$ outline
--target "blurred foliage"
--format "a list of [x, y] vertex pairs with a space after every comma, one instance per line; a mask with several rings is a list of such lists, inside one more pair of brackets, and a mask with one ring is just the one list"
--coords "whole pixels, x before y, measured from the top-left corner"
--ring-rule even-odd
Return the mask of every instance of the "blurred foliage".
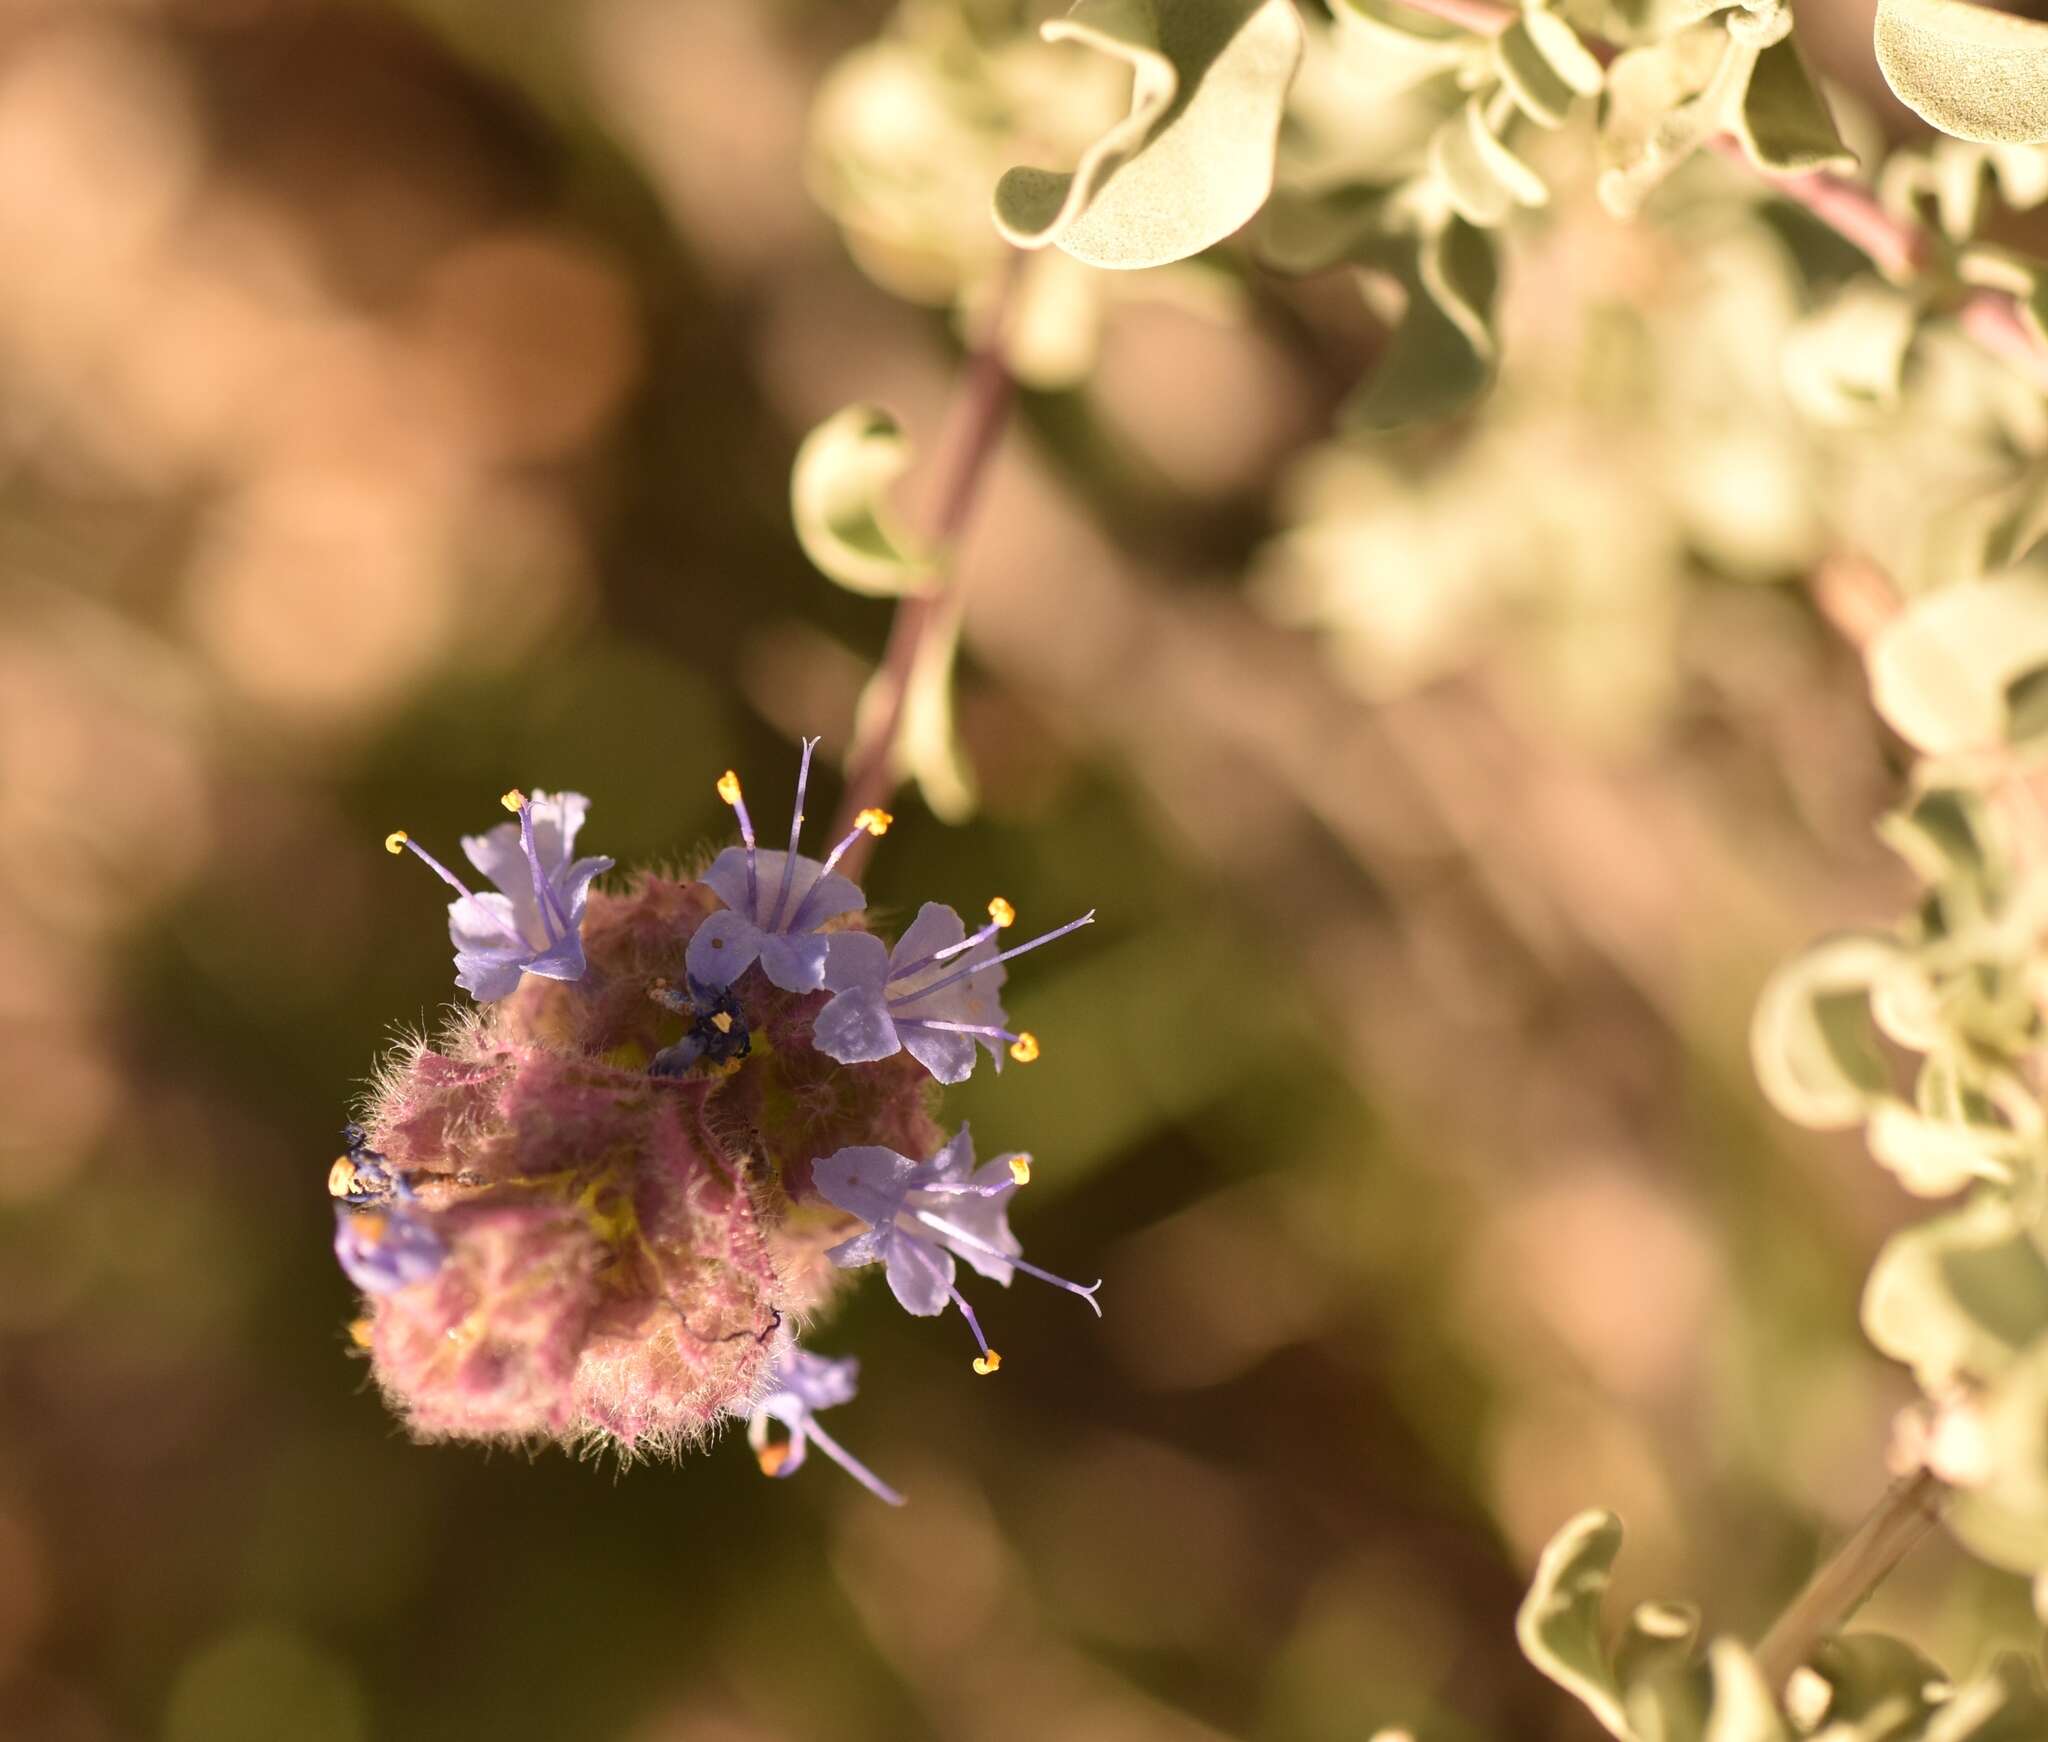
[[[1620, 1598], [1682, 1588], [1714, 1637], [1752, 1637], [1877, 1492], [1897, 1412], [1966, 1451], [1855, 1324], [1860, 1281], [1948, 1157], [1984, 1186], [1921, 1240], [1978, 1241], [2019, 1178], [1975, 1078], [1897, 1098], [1894, 1174], [1776, 1122], [1739, 1043], [1769, 966], [1816, 932], [1902, 911], [1916, 885], [1869, 833], [1900, 772], [1837, 628], [1870, 596], [1840, 552], [1877, 552], [1901, 591], [1892, 724], [1988, 708], [2030, 743], [2037, 696], [1927, 678], [1923, 644], [2006, 642], [1933, 588], [2017, 563], [2048, 433], [2038, 392], [1958, 332], [1962, 285], [2034, 283], [2041, 154], [1943, 143], [1885, 166], [1893, 208], [1934, 213], [1957, 272], [1885, 304], [1835, 238], [1731, 167], [1690, 156], [1734, 102], [1766, 164], [1768, 118], [1741, 108], [1772, 44], [1609, 71], [1604, 149], [1573, 40], [1662, 41], [1668, 8], [1540, 9], [1495, 50], [1362, 5], [1309, 6], [1268, 208], [1248, 241], [1144, 275], [1090, 273], [1055, 247], [1030, 255], [1007, 337], [1028, 394], [961, 551], [957, 727], [983, 798], [965, 829], [906, 804], [867, 888], [878, 909], [1004, 893], [1030, 921], [1097, 907], [1097, 927], [1020, 978], [1011, 1009], [1046, 1055], [960, 1097], [981, 1139], [1035, 1153], [1033, 1252], [1107, 1279], [1101, 1330], [1006, 1299], [1000, 1382], [869, 1289], [832, 1329], [866, 1364], [844, 1434], [913, 1496], [892, 1513], [825, 1467], [770, 1485], [740, 1449], [633, 1474], [402, 1440], [352, 1365], [322, 1183], [350, 1097], [383, 1045], [451, 1001], [438, 893], [377, 846], [399, 824], [446, 837], [512, 783], [590, 791], [621, 864], [684, 860], [728, 826], [710, 780], [811, 730], [843, 752], [889, 607], [819, 580], [789, 525], [789, 470], [803, 435], [852, 401], [884, 404], [923, 455], [1004, 258], [988, 202], [1006, 168], [1071, 166], [1127, 109], [1109, 57], [1035, 34], [1051, 6], [798, 0], [15, 0], [0, 12], [0, 629], [0, 1083], [0, 1736], [28, 1740], [905, 1738], [1568, 1738], [1588, 1721], [1513, 1649], [1521, 1588], [1560, 1522], [1597, 1503], [1631, 1520]], [[1964, 1679], [2037, 1632], [2025, 1580], [1930, 1544], [1870, 1614]], [[1941, 947], [1976, 1067], [2024, 1035], [1982, 971], [2009, 944], [1995, 859], [1911, 863], [1941, 896], [1887, 960]], [[1951, 1325], [2022, 1433], [2040, 1381], [2032, 1325], [1971, 1295]], [[1587, 185], [1596, 159], [1629, 195], [1658, 184], [1655, 226], [1620, 228]], [[1427, 429], [1321, 450], [1347, 398], [1355, 427]], [[1821, 79], [1878, 80], [1814, 40]]]

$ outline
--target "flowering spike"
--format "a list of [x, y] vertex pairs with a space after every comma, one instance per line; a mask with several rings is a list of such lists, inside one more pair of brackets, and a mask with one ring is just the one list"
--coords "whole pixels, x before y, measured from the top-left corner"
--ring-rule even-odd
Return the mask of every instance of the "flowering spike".
[[1027, 1154], [1017, 1154], [1008, 1159], [1013, 1182], [1020, 1187], [1029, 1183], [1031, 1178], [1031, 1157]]
[[976, 1357], [972, 1363], [973, 1370], [977, 1375], [987, 1376], [996, 1373], [1000, 1368], [1002, 1359], [999, 1353], [991, 1348], [985, 1355]]
[[1040, 1045], [1035, 1035], [1029, 1031], [1021, 1031], [1008, 1048], [1011, 1057], [1020, 1064], [1028, 1064], [1034, 1062], [1040, 1055]]

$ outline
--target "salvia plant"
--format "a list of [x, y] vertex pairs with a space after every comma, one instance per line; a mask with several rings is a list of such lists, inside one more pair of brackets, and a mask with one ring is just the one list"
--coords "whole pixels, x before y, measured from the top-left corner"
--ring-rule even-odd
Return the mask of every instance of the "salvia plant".
[[[386, 1064], [333, 1172], [339, 1257], [367, 1301], [357, 1332], [385, 1396], [417, 1433], [672, 1450], [740, 1420], [766, 1471], [792, 1474], [814, 1444], [884, 1500], [898, 1498], [816, 1419], [853, 1396], [853, 1363], [798, 1344], [850, 1271], [877, 1263], [906, 1311], [961, 1316], [983, 1373], [998, 1365], [960, 1276], [1036, 1279], [1095, 1304], [1088, 1289], [1026, 1263], [1008, 1222], [1029, 1158], [976, 1154], [936, 1122], [936, 1087], [1038, 1048], [1002, 1014], [1004, 900], [975, 928], [931, 903], [892, 941], [867, 928], [851, 869], [906, 781], [945, 819], [969, 815], [976, 786], [951, 710], [962, 613], [954, 553], [1018, 388], [1086, 393], [1100, 330], [1126, 298], [1170, 298], [1229, 322], [1268, 275], [1349, 274], [1386, 333], [1325, 444], [1304, 455], [1256, 587], [1275, 616], [1313, 631], [1368, 695], [1417, 683], [1468, 658], [1475, 622], [1515, 623], [1538, 669], [1601, 669], [1608, 638], [1670, 634], [1669, 576], [1814, 574], [1819, 605], [1865, 657], [1876, 711], [1917, 758], [1884, 833], [1923, 888], [1897, 923], [1827, 938], [1772, 979], [1756, 1011], [1753, 1060], [1771, 1102], [1806, 1126], [1863, 1129], [1873, 1158], [1932, 1210], [1886, 1246], [1864, 1293], [1865, 1328], [1925, 1393], [1894, 1429], [1895, 1488], [1760, 1641], [1712, 1637], [1683, 1603], [1602, 1612], [1622, 1527], [1600, 1511], [1567, 1522], [1541, 1558], [1518, 1628], [1527, 1655], [1618, 1737], [1639, 1742], [1936, 1742], [2048, 1736], [2048, 1703], [2033, 1662], [2008, 1655], [1957, 1681], [1898, 1638], [1843, 1630], [1862, 1598], [1938, 1518], [1986, 1560], [2033, 1576], [2048, 1614], [2048, 832], [2048, 572], [2048, 263], [2010, 247], [1999, 216], [2048, 204], [2048, 26], [1955, 0], [1878, 0], [1874, 49], [1891, 89], [1936, 130], [1931, 144], [1896, 148], [1813, 73], [1784, 0], [1081, 0], [1058, 16], [1016, 0], [901, 0], [884, 32], [830, 70], [814, 108], [808, 173], [854, 259], [887, 290], [948, 311], [969, 354], [926, 513], [896, 507], [912, 443], [888, 409], [849, 405], [804, 440], [790, 481], [794, 534], [826, 577], [895, 611], [845, 758], [848, 822], [822, 861], [800, 853], [807, 744], [787, 851], [761, 850], [735, 775], [718, 782], [741, 836], [697, 877], [598, 884], [611, 861], [571, 856], [586, 806], [578, 794], [507, 794], [517, 819], [462, 843], [481, 892], [396, 834], [449, 883], [457, 978], [475, 1006]], [[1520, 319], [1520, 274], [1608, 320]], [[1634, 270], [1659, 294], [1630, 307]]]

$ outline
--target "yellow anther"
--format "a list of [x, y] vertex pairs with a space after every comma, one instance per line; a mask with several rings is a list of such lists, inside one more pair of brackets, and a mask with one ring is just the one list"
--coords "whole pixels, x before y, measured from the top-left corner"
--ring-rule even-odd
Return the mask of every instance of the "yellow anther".
[[406, 831], [401, 829], [393, 831], [386, 836], [384, 844], [387, 851], [395, 855], [403, 852], [409, 837]]
[[525, 808], [528, 802], [525, 793], [516, 788], [509, 790], [501, 796], [501, 803], [508, 811], [517, 814]]
[[1019, 1187], [1028, 1184], [1031, 1178], [1031, 1157], [1025, 1153], [1010, 1157], [1009, 1166], [1014, 1181]]
[[1016, 909], [1006, 898], [999, 896], [989, 902], [987, 911], [991, 920], [1000, 928], [1007, 928], [1014, 924], [1016, 919]]
[[355, 1163], [347, 1156], [337, 1158], [332, 1164], [328, 1178], [328, 1189], [332, 1197], [345, 1198], [354, 1187], [356, 1171]]
[[733, 1027], [733, 1017], [728, 1013], [720, 1011], [713, 1014], [710, 1019], [713, 1027], [721, 1034], [729, 1034]]
[[365, 1247], [375, 1247], [381, 1244], [387, 1232], [388, 1226], [387, 1218], [381, 1213], [357, 1215], [352, 1224], [356, 1239]]
[[762, 1446], [756, 1453], [758, 1464], [764, 1475], [772, 1477], [777, 1475], [789, 1458], [789, 1446], [786, 1442]]
[[1040, 1054], [1040, 1045], [1035, 1035], [1028, 1031], [1020, 1033], [1008, 1049], [1011, 1057], [1018, 1063], [1028, 1064], [1036, 1060]]
[[371, 1345], [374, 1326], [372, 1320], [366, 1317], [358, 1317], [349, 1324], [348, 1333], [353, 1343], [358, 1347], [367, 1348]]
[[879, 808], [869, 807], [858, 812], [855, 819], [855, 827], [865, 831], [871, 836], [879, 838], [885, 834], [893, 822], [893, 814]]
[[995, 1373], [1001, 1366], [1001, 1356], [991, 1348], [985, 1355], [974, 1358], [972, 1365], [975, 1373], [985, 1376]]
[[741, 800], [741, 786], [736, 771], [726, 770], [716, 782], [716, 791], [721, 800], [730, 806], [737, 806]]

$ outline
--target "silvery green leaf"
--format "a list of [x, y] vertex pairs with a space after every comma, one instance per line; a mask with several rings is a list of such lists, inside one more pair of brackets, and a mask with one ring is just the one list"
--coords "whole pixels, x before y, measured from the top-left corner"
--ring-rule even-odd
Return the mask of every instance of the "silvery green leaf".
[[1874, 29], [1875, 48], [1882, 75], [1900, 99], [1937, 129], [1961, 139], [2015, 145], [2048, 142], [2048, 25], [1960, 0], [1879, 0]]
[[1721, 77], [1734, 46], [1718, 22], [1702, 22], [1669, 34], [1653, 45], [1626, 50], [1608, 66], [1598, 152], [1601, 170], [1596, 186], [1600, 201], [1618, 217], [1633, 217], [1652, 190], [1693, 151], [1721, 127], [1722, 121], [1707, 93]]
[[1491, 384], [1498, 352], [1491, 324], [1498, 276], [1492, 242], [1482, 231], [1454, 217], [1441, 230], [1414, 241], [1402, 241], [1376, 256], [1399, 276], [1407, 295], [1407, 307], [1377, 367], [1340, 414], [1344, 428], [1355, 433], [1375, 433], [1442, 419], [1463, 410]]
[[1528, 117], [1549, 128], [1563, 124], [1574, 98], [1596, 95], [1604, 84], [1602, 66], [1565, 19], [1552, 10], [1529, 7], [1491, 41], [1490, 54], [1494, 70], [1519, 107]]
[[1429, 144], [1429, 163], [1455, 211], [1470, 224], [1488, 228], [1500, 224], [1516, 206], [1538, 207], [1548, 200], [1548, 190], [1537, 173], [1513, 154], [1488, 126], [1482, 101], [1475, 96], [1437, 129]]
[[1626, 1689], [1641, 1681], [1658, 1679], [1670, 1671], [1683, 1668], [1691, 1658], [1700, 1623], [1700, 1613], [1695, 1605], [1669, 1602], [1645, 1602], [1632, 1609], [1611, 1654], [1616, 1681]]
[[1633, 1742], [1621, 1687], [1603, 1642], [1602, 1607], [1623, 1534], [1620, 1522], [1611, 1512], [1592, 1510], [1578, 1515], [1561, 1529], [1544, 1549], [1516, 1621], [1517, 1638], [1524, 1654], [1535, 1667], [1575, 1697], [1621, 1742]]
[[812, 562], [831, 579], [854, 591], [875, 597], [922, 591], [940, 574], [937, 555], [897, 526], [886, 493], [911, 463], [908, 445], [894, 417], [875, 405], [853, 405], [841, 410], [815, 428], [800, 445], [791, 476], [791, 512], [798, 539]]
[[1823, 169], [1845, 172], [1855, 169], [1856, 159], [1841, 141], [1826, 102], [1815, 84], [1792, 35], [1763, 48], [1752, 69], [1742, 99], [1731, 116], [1731, 129], [1753, 163], [1772, 174], [1794, 174]]
[[1761, 992], [1751, 1028], [1751, 1059], [1766, 1096], [1785, 1117], [1816, 1129], [1844, 1128], [1861, 1122], [1890, 1089], [1889, 1073], [1880, 1051], [1870, 1009], [1870, 988], [1895, 970], [1902, 954], [1897, 941], [1874, 934], [1850, 934], [1827, 940], [1780, 968]]
[[1853, 1633], [1821, 1640], [1811, 1655], [1810, 1666], [1830, 1688], [1826, 1735], [1841, 1742], [1906, 1742], [1919, 1736], [1919, 1725], [1936, 1704], [1930, 1694], [1946, 1692], [1948, 1681], [1941, 1669], [1904, 1641], [1876, 1633]]
[[1188, 257], [1227, 237], [1254, 216], [1271, 192], [1281, 111], [1302, 52], [1303, 30], [1291, 0], [1078, 0], [1068, 15], [1042, 26], [1048, 41], [1069, 41], [1127, 61], [1134, 72], [1130, 112], [1090, 147], [1072, 172], [1016, 167], [1001, 177], [994, 195], [995, 226], [1012, 243], [1029, 249], [1054, 244], [1087, 264], [1120, 270], [1156, 266]]
[[1920, 794], [1907, 809], [1886, 816], [1879, 824], [1880, 836], [1930, 885], [1952, 877], [1980, 879], [1986, 874], [1989, 821], [1981, 795], [1964, 788], [1936, 786]]
[[1371, 76], [1384, 88], [1389, 80], [1395, 89], [1464, 68], [1476, 61], [1479, 52], [1468, 34], [1445, 26], [1430, 15], [1398, 3], [1383, 5], [1376, 0], [1334, 0], [1331, 9], [1338, 53]]
[[978, 804], [978, 782], [957, 730], [954, 702], [959, 626], [958, 616], [950, 616], [939, 632], [925, 636], [909, 675], [898, 741], [899, 767], [904, 775], [915, 782], [934, 815], [951, 824], [967, 820]]
[[1994, 746], [2005, 737], [2008, 723], [2006, 689], [2014, 680], [2048, 662], [2048, 582], [2023, 575], [1951, 586], [1915, 599], [1873, 639], [1866, 653], [1874, 705], [1892, 728], [1922, 753], [1937, 756]]
[[1911, 1366], [1924, 1389], [1938, 1392], [1962, 1377], [1986, 1378], [2002, 1371], [2019, 1351], [2048, 1329], [2048, 1267], [2007, 1198], [1987, 1189], [1956, 1210], [1903, 1230], [1884, 1246], [1867, 1282], [1861, 1310], [1865, 1332], [1880, 1351]]
[[1702, 1742], [1786, 1742], [1786, 1729], [1776, 1704], [1750, 1651], [1733, 1640], [1723, 1639], [1712, 1642], [1708, 1654], [1712, 1693], [1712, 1703]]

